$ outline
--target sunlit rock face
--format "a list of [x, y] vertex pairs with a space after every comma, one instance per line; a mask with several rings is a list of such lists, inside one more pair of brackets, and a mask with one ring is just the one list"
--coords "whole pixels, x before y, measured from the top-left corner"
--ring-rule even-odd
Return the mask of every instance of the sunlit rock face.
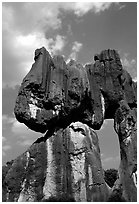
[[4, 197], [6, 202], [11, 201], [25, 202], [40, 201], [75, 201], [79, 202], [94, 201], [106, 201], [110, 193], [108, 188], [104, 180], [103, 175], [103, 171], [101, 162], [100, 157], [100, 151], [99, 147], [98, 138], [96, 134], [92, 129], [85, 125], [79, 122], [71, 123], [70, 126], [65, 129], [61, 129], [56, 132], [49, 138], [47, 140], [43, 138], [39, 138], [25, 153], [14, 160], [12, 165], [8, 171], [5, 177], [4, 181], [4, 185], [6, 185], [7, 189]]

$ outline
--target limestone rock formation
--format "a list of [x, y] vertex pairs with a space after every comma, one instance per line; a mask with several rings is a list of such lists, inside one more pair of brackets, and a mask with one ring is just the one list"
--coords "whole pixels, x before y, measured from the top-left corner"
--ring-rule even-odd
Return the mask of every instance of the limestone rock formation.
[[119, 185], [122, 185], [122, 189], [124, 198], [128, 201], [134, 202], [137, 201], [137, 112], [136, 108], [134, 108], [130, 109], [129, 105], [124, 101], [120, 101], [120, 106], [117, 110], [115, 116], [115, 129], [118, 135], [119, 139], [120, 147], [121, 161], [119, 169], [120, 176], [119, 181]]
[[[77, 121], [76, 117], [77, 115], [74, 110], [80, 107], [81, 101], [84, 97], [86, 89], [88, 86], [88, 81], [86, 73], [82, 66], [73, 61], [66, 65], [62, 56], [54, 56], [52, 59], [49, 53], [44, 49], [46, 48], [42, 48], [35, 51], [35, 62], [32, 67], [30, 71], [24, 79], [22, 83], [16, 103], [15, 110], [15, 114], [17, 118], [20, 122], [24, 122], [28, 127], [36, 131], [43, 132], [43, 133], [48, 129], [49, 129], [53, 126], [61, 126], [61, 124], [66, 126], [70, 124], [73, 120], [74, 117], [76, 122]], [[71, 115], [72, 113], [72, 119]]]
[[31, 129], [46, 134], [43, 138], [37, 140], [25, 153], [14, 160], [11, 167], [6, 168], [6, 175], [4, 181], [4, 199], [7, 201], [36, 201], [67, 198], [67, 200], [82, 201], [107, 201], [109, 193], [108, 187], [104, 181], [103, 173], [100, 159], [99, 142], [94, 130], [100, 129], [105, 119], [114, 119], [114, 126], [119, 138], [121, 158], [121, 162], [119, 170], [120, 177], [117, 185], [120, 190], [121, 194], [126, 201], [136, 201], [136, 181], [135, 183], [137, 165], [136, 160], [137, 153], [136, 136], [137, 86], [127, 71], [123, 69], [118, 52], [117, 51], [108, 49], [94, 56], [95, 62], [83, 66], [72, 59], [67, 65], [62, 56], [55, 56], [51, 57], [44, 47], [35, 51], [34, 63], [30, 71], [23, 80], [18, 95], [14, 111], [18, 121], [23, 123]]
[[94, 57], [95, 63], [89, 64], [84, 67], [76, 62], [72, 60], [67, 64], [66, 64], [62, 56], [54, 56], [53, 59], [44, 47], [35, 51], [35, 62], [27, 75], [22, 82], [16, 102], [15, 113], [17, 120], [24, 123], [33, 130], [38, 131], [43, 133], [55, 126], [64, 127], [68, 126], [72, 122], [79, 121], [84, 123], [95, 129], [99, 129], [103, 123], [103, 119], [109, 119], [114, 118], [115, 111], [118, 107], [118, 102], [125, 99], [128, 104], [135, 105], [136, 103], [134, 81], [133, 83], [130, 76], [122, 67], [118, 53], [114, 50], [106, 50], [101, 52], [101, 54]]
[[85, 201], [106, 201], [110, 193], [108, 188], [104, 180], [102, 167], [100, 157], [100, 151], [99, 147], [98, 138], [96, 134], [92, 129], [85, 125], [79, 122], [71, 123], [71, 125], [65, 129], [61, 129], [55, 132], [50, 138], [46, 140], [46, 137], [39, 138], [26, 152], [13, 161], [5, 176], [3, 183], [3, 186], [7, 188], [4, 193], [3, 201], [16, 201], [20, 202], [33, 201]]

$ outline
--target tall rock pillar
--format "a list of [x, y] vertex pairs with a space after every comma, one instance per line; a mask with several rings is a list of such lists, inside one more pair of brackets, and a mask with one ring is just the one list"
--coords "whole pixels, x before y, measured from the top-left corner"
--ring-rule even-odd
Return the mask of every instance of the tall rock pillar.
[[127, 104], [124, 100], [119, 102], [120, 107], [117, 110], [115, 114], [114, 126], [115, 130], [117, 133], [119, 138], [120, 150], [121, 160], [119, 170], [120, 177], [119, 179], [119, 183], [121, 186], [123, 193], [123, 197], [128, 201], [133, 202], [137, 201], [137, 110], [134, 106], [134, 108], [130, 108], [128, 104]]

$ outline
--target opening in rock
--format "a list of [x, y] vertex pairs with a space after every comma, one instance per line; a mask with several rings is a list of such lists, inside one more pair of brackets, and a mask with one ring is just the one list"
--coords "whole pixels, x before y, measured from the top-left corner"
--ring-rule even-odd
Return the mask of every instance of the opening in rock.
[[120, 149], [119, 145], [118, 136], [115, 131], [113, 125], [114, 127], [114, 121], [113, 119], [105, 120], [103, 125], [102, 126], [100, 130], [96, 131], [99, 139], [100, 153], [101, 154], [102, 166], [104, 170], [112, 168], [117, 169], [119, 168], [120, 158]]

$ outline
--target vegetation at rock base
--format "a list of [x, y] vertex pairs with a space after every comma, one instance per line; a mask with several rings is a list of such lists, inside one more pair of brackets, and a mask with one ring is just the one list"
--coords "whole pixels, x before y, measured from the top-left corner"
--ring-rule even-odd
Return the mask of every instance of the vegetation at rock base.
[[64, 195], [62, 196], [58, 197], [60, 198], [53, 197], [48, 198], [50, 199], [44, 199], [40, 202], [75, 202], [75, 199], [72, 197], [68, 195]]
[[114, 184], [118, 177], [118, 170], [114, 169], [107, 169], [109, 170], [105, 170], [104, 173], [104, 179], [109, 186], [112, 187], [113, 187]]
[[123, 198], [122, 193], [123, 192], [121, 192], [117, 189], [115, 189], [110, 196], [108, 200], [108, 202], [125, 202], [127, 201]]

